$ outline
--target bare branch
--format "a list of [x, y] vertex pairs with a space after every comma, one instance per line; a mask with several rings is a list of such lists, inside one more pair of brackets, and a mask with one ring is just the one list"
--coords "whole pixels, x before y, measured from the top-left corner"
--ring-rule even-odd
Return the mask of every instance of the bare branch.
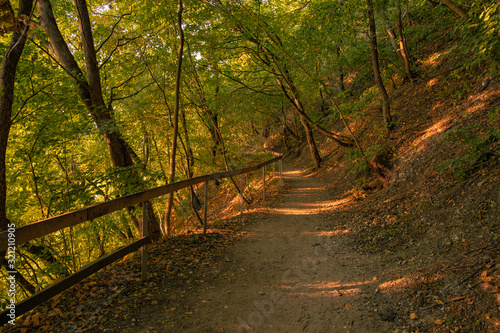
[[123, 18], [127, 16], [129, 16], [133, 13], [129, 12], [131, 13], [122, 14], [119, 18], [117, 22], [113, 25], [110, 33], [98, 47], [96, 51], [98, 54], [101, 49], [107, 42], [112, 36], [114, 33], [114, 31]]

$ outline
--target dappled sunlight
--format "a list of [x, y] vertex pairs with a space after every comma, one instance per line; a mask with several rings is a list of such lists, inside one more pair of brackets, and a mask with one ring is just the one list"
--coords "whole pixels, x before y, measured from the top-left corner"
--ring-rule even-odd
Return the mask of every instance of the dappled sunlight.
[[412, 278], [408, 277], [404, 277], [394, 280], [388, 281], [379, 285], [379, 291], [383, 293], [401, 291], [407, 288], [413, 283], [416, 281]]
[[[424, 277], [418, 273], [414, 273], [416, 274], [411, 274], [400, 278], [388, 281], [380, 284], [378, 289], [381, 293], [400, 292], [405, 290], [405, 289], [413, 287], [422, 282]], [[443, 278], [443, 276], [439, 274], [435, 274], [433, 277], [426, 276], [424, 282], [428, 284]]]
[[294, 207], [274, 208], [270, 208], [268, 212], [273, 214], [288, 215], [309, 215], [323, 213], [330, 213], [340, 208], [345, 206], [349, 203], [352, 202], [352, 198], [348, 197], [349, 198], [345, 198], [337, 200], [321, 201], [310, 203], [297, 202]]
[[359, 288], [354, 288], [352, 289], [344, 289], [340, 291], [338, 290], [334, 290], [328, 291], [328, 290], [313, 292], [302, 292], [290, 293], [290, 295], [295, 296], [317, 297], [333, 297], [348, 296], [352, 296], [362, 294], [362, 290]]
[[293, 285], [287, 285], [281, 286], [284, 290], [289, 292], [290, 295], [295, 296], [318, 297], [329, 297], [352, 296], [364, 293], [363, 292], [362, 288], [374, 283], [377, 280], [374, 278], [373, 280], [349, 282], [333, 281], [318, 281], [314, 283], [301, 283]]
[[295, 196], [297, 194], [307, 194], [307, 195], [313, 192], [315, 192], [319, 191], [324, 190], [324, 187], [311, 187], [307, 188], [302, 188], [294, 190], [294, 191], [293, 195]]
[[304, 176], [306, 172], [303, 170], [292, 170], [290, 171], [283, 171], [282, 176], [284, 178], [288, 178], [300, 176]]
[[466, 110], [465, 112], [469, 115], [485, 109], [485, 108], [489, 107], [490, 104], [492, 99], [497, 98], [498, 98], [498, 90], [487, 90], [483, 92], [469, 97], [469, 100], [471, 104]]
[[[452, 123], [450, 119], [451, 118], [446, 117], [438, 121], [424, 131], [422, 135], [415, 140], [413, 141], [412, 145], [415, 146], [415, 147], [421, 145], [422, 142], [431, 137], [435, 135], [445, 131], [451, 127]], [[420, 151], [423, 147], [424, 146], [420, 146], [419, 149]]]
[[442, 62], [444, 58], [443, 56], [449, 53], [449, 51], [446, 51], [442, 52], [437, 52], [428, 57], [422, 64], [425, 66], [429, 66], [429, 67], [433, 66], [437, 66]]
[[348, 228], [346, 229], [342, 229], [326, 231], [310, 232], [302, 232], [301, 235], [312, 235], [316, 237], [329, 237], [343, 235], [351, 233], [355, 232], [354, 231], [353, 229]]
[[369, 280], [365, 281], [362, 281], [343, 283], [340, 281], [322, 281], [315, 283], [308, 284], [304, 284], [306, 287], [314, 289], [335, 289], [349, 287], [360, 286], [370, 284], [374, 282], [374, 280]]
[[438, 83], [440, 80], [438, 78], [434, 78], [430, 80], [429, 80], [427, 84], [426, 83], [426, 87], [431, 87]]

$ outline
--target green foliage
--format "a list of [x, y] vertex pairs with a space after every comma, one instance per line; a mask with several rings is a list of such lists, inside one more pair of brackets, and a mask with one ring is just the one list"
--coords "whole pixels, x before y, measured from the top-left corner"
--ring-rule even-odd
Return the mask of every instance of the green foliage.
[[464, 57], [464, 65], [469, 69], [481, 64], [488, 66], [490, 68], [489, 75], [498, 73], [500, 66], [500, 42], [498, 37], [500, 33], [500, 14], [497, 9], [499, 5], [497, 1], [490, 1], [486, 5], [481, 1], [475, 1], [468, 13], [471, 18], [465, 25], [462, 21], [456, 23], [455, 32], [460, 38], [460, 43], [457, 44], [452, 51], [457, 54]]
[[500, 138], [500, 129], [496, 127], [487, 128], [486, 131], [481, 131], [478, 124], [474, 124], [461, 129], [451, 130], [445, 134], [445, 140], [466, 148], [465, 152], [461, 155], [454, 158], [452, 160], [441, 163], [438, 167], [439, 172], [444, 172], [449, 169], [453, 170], [458, 179], [467, 179], [471, 174], [482, 166], [486, 162], [493, 157], [490, 151], [491, 144], [499, 140]]
[[383, 147], [379, 145], [374, 145], [367, 147], [365, 151], [364, 151], [366, 159], [363, 158], [359, 150], [355, 148], [350, 148], [346, 153], [346, 158], [352, 162], [351, 169], [350, 167], [350, 172], [354, 174], [360, 174], [367, 171], [369, 168], [368, 161], [370, 160], [379, 153], [383, 150]]

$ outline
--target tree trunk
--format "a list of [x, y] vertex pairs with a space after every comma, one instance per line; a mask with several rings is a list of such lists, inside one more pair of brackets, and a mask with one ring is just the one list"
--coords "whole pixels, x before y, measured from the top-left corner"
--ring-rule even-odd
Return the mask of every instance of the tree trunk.
[[398, 19], [396, 24], [398, 32], [399, 44], [399, 48], [402, 60], [405, 68], [405, 72], [408, 79], [413, 82], [415, 75], [412, 71], [411, 68], [410, 58], [406, 42], [402, 20], [401, 2], [398, 0]]
[[459, 16], [462, 18], [467, 19], [468, 17], [467, 13], [460, 7], [450, 0], [439, 0], [439, 1], [453, 11]]
[[[31, 18], [33, 4], [33, 0], [19, 0], [18, 17], [16, 20], [17, 25], [12, 35], [10, 44], [3, 57], [0, 72], [0, 232], [6, 231], [10, 223], [7, 214], [6, 200], [7, 198], [7, 186], [6, 173], [7, 169], [6, 162], [6, 155], [10, 129], [12, 124], [11, 120], [15, 86], [15, 81], [17, 66], [23, 52], [27, 38], [28, 31], [30, 26], [25, 24], [27, 21], [21, 18], [25, 16]], [[29, 293], [33, 294], [36, 288], [18, 272], [16, 279], [23, 288]], [[8, 266], [8, 262], [5, 256], [7, 251], [1, 251], [0, 255], [1, 265], [8, 271], [12, 270]]]
[[[91, 116], [106, 141], [113, 167], [123, 168], [135, 166], [132, 156], [135, 155], [130, 147], [122, 137], [112, 116], [111, 101], [107, 107], [103, 97], [99, 68], [92, 33], [89, 14], [85, 0], [74, 0], [85, 58], [87, 78], [86, 78], [70, 50], [59, 29], [49, 0], [37, 0], [40, 18], [40, 25], [47, 34], [50, 42], [49, 46], [62, 65], [64, 70], [76, 81], [79, 97], [88, 109]], [[157, 220], [154, 214], [149, 218], [150, 224], [150, 234], [153, 239], [158, 239], [161, 233]], [[131, 184], [140, 189], [140, 182], [134, 170], [131, 174]]]
[[280, 87], [284, 95], [290, 102], [294, 107], [298, 114], [300, 118], [301, 123], [305, 131], [306, 137], [315, 169], [319, 169], [322, 159], [317, 148], [311, 127], [307, 116], [304, 111], [302, 104], [298, 98], [296, 90], [291, 93], [295, 95], [293, 98], [289, 95], [279, 77], [277, 80]]
[[[344, 80], [344, 76], [342, 68], [340, 69], [339, 78], [339, 90], [342, 92], [346, 90]], [[336, 46], [336, 50], [337, 60], [340, 66], [342, 67], [341, 62], [341, 56], [340, 51], [341, 53], [341, 48], [340, 44], [337, 44]]]
[[[6, 205], [7, 190], [6, 173], [6, 156], [8, 140], [11, 126], [11, 120], [14, 95], [16, 70], [26, 42], [29, 25], [25, 25], [24, 19], [17, 19], [17, 26], [15, 31], [12, 35], [10, 44], [2, 60], [0, 72], [0, 232], [6, 230], [9, 223], [7, 216]], [[24, 16], [31, 17], [32, 4], [32, 0], [19, 0], [18, 17]]]
[[373, 8], [371, 0], [367, 0], [368, 9], [369, 25], [370, 46], [372, 57], [372, 63], [375, 81], [380, 92], [381, 100], [382, 100], [383, 118], [387, 128], [392, 130], [393, 126], [390, 110], [389, 98], [381, 77], [380, 73], [378, 57], [378, 51], [376, 35], [376, 29]]
[[381, 10], [381, 13], [384, 20], [386, 30], [389, 36], [390, 41], [394, 51], [397, 55], [401, 62], [405, 62], [402, 56], [399, 48], [396, 41], [396, 35], [392, 27], [391, 28], [390, 20], [385, 10]]
[[[182, 0], [179, 0], [178, 7], [178, 20], [179, 38], [180, 42], [178, 52], [178, 56], [176, 76], [175, 87], [175, 103], [173, 123], [173, 134], [170, 158], [169, 179], [169, 183], [173, 183], [175, 179], [176, 157], [177, 147], [178, 125], [180, 102], [180, 90], [182, 66], [182, 61], [184, 45], [184, 35], [182, 25], [182, 19], [183, 5]], [[167, 236], [171, 236], [172, 229], [171, 220], [171, 216], [173, 205], [173, 193], [169, 193], [165, 215], [165, 221], [164, 230]]]

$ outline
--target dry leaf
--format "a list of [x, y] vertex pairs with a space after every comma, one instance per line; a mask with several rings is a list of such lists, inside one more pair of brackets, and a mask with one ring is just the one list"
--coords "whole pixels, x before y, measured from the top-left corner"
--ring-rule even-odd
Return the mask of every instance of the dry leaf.
[[442, 319], [438, 319], [433, 322], [437, 325], [441, 325], [447, 320]]
[[33, 323], [34, 325], [38, 325], [41, 323], [39, 322], [40, 314], [38, 312], [32, 316]]
[[[24, 322], [23, 321], [23, 326], [29, 326], [30, 322], [30, 316], [27, 316]], [[28, 331], [28, 327], [25, 327], [21, 328], [21, 333], [27, 333]]]
[[415, 320], [419, 318], [417, 314], [415, 313], [411, 313], [410, 315], [410, 319]]

